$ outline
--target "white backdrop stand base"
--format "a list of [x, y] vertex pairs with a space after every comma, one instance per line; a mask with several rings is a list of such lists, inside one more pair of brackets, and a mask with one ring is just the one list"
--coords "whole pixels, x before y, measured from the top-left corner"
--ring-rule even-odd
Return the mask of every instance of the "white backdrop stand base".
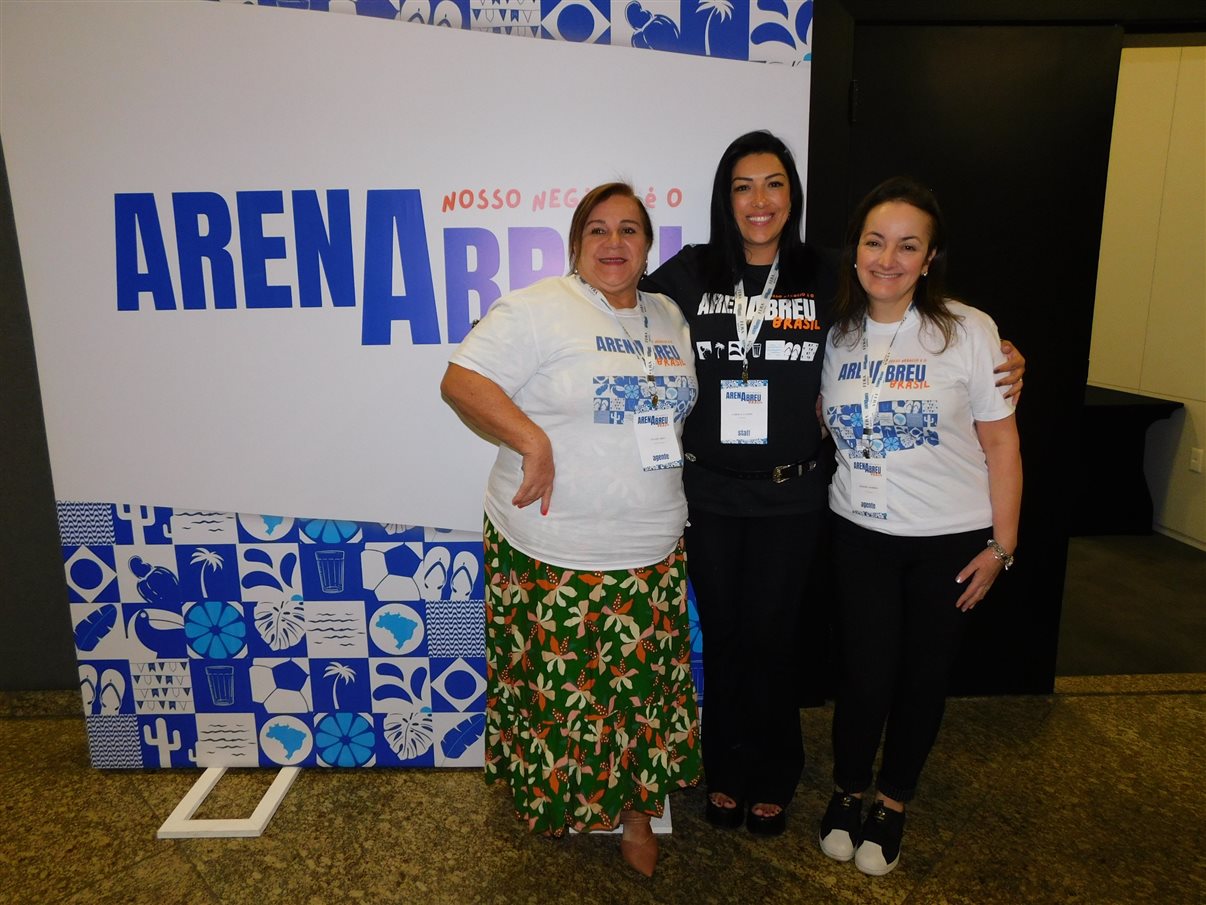
[[[667, 835], [672, 833], [672, 825], [670, 805], [670, 800], [668, 796], [664, 803], [664, 808], [662, 817], [651, 817], [651, 829], [654, 834], [663, 835]], [[621, 825], [611, 830], [598, 830], [590, 831], [594, 833], [621, 834], [623, 829]], [[571, 829], [570, 833], [577, 833], [576, 830]]]
[[159, 839], [215, 837], [258, 837], [262, 834], [300, 771], [300, 767], [282, 767], [250, 817], [246, 819], [191, 819], [224, 774], [227, 767], [208, 767], [157, 832]]
[[[193, 815], [226, 772], [227, 767], [208, 767], [157, 832], [157, 838], [258, 837], [263, 833], [302, 768], [296, 767], [282, 767], [250, 817], [246, 819], [191, 819]], [[663, 816], [651, 818], [651, 832], [661, 835], [672, 834], [671, 804], [668, 796], [664, 803]], [[621, 833], [623, 827], [617, 827], [611, 831], [595, 831], [600, 832]]]

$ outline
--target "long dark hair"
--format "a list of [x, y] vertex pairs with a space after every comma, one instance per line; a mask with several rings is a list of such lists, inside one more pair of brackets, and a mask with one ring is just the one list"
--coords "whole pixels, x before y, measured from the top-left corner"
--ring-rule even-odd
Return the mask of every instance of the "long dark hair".
[[732, 203], [732, 173], [738, 161], [750, 155], [768, 153], [778, 158], [788, 179], [791, 205], [779, 245], [784, 258], [803, 244], [800, 236], [803, 211], [803, 192], [793, 155], [783, 141], [767, 130], [748, 132], [734, 140], [723, 153], [715, 172], [710, 207], [710, 249], [706, 288], [712, 292], [729, 292], [741, 277], [746, 261], [744, 243], [734, 215]]
[[855, 272], [857, 253], [867, 217], [872, 210], [882, 204], [892, 202], [906, 203], [927, 214], [931, 224], [929, 247], [934, 253], [926, 268], [927, 274], [919, 278], [913, 293], [913, 305], [924, 325], [929, 324], [941, 334], [943, 351], [952, 342], [960, 317], [949, 310], [946, 304], [945, 285], [947, 262], [947, 248], [945, 220], [933, 192], [910, 177], [897, 176], [886, 180], [866, 195], [855, 209], [848, 224], [841, 252], [837, 295], [835, 300], [833, 336], [836, 343], [847, 339], [851, 346], [860, 339], [870, 301]]

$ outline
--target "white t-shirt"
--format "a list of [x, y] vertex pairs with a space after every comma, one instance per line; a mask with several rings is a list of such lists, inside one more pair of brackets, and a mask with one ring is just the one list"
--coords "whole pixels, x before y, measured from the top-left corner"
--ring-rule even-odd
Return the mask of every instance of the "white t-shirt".
[[[948, 347], [940, 353], [942, 334], [911, 310], [901, 324], [868, 322], [866, 355], [861, 341], [838, 340], [832, 332], [826, 348], [822, 380], [823, 416], [837, 444], [837, 469], [830, 487], [830, 508], [838, 514], [869, 529], [896, 535], [931, 536], [975, 530], [992, 526], [987, 464], [973, 422], [1001, 420], [1014, 412], [1011, 404], [1002, 397], [991, 370], [1004, 359], [996, 326], [988, 314], [951, 300], [947, 308], [962, 318]], [[884, 509], [873, 516], [855, 508], [851, 496], [851, 458], [864, 458], [863, 407], [867, 401], [875, 413], [869, 459], [882, 465], [887, 477]], [[877, 399], [874, 386], [890, 343], [891, 353]], [[871, 376], [864, 388], [863, 373], [865, 363]]]
[[555, 475], [549, 514], [542, 517], [538, 501], [520, 510], [511, 502], [522, 480], [522, 456], [502, 444], [486, 487], [485, 510], [492, 522], [510, 543], [526, 554], [566, 568], [601, 571], [650, 565], [668, 556], [681, 536], [687, 516], [680, 467], [644, 471], [633, 422], [637, 412], [649, 410], [655, 389], [659, 408], [671, 411], [677, 436], [699, 393], [687, 324], [677, 306], [665, 295], [642, 293], [655, 352], [653, 389], [645, 379], [643, 349], [645, 330], [640, 307], [615, 311], [574, 277], [549, 278], [496, 300], [449, 360], [493, 380], [548, 436], [552, 446]]

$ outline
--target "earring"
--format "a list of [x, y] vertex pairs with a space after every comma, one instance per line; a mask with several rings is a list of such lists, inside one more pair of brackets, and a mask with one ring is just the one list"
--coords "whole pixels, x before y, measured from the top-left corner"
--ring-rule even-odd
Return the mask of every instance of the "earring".
[[927, 277], [928, 275], [928, 269], [926, 269], [921, 272], [921, 276], [923, 277]]

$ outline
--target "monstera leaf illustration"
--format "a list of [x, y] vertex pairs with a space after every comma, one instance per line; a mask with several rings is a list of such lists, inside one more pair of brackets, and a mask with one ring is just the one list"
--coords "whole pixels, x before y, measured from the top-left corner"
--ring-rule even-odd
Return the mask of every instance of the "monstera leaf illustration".
[[77, 648], [81, 651], [92, 651], [99, 643], [115, 627], [117, 616], [117, 607], [112, 604], [106, 604], [84, 618], [77, 626], [74, 633]]
[[433, 716], [429, 708], [421, 708], [403, 712], [387, 714], [383, 726], [385, 740], [401, 761], [413, 760], [430, 749], [434, 742], [434, 731]]
[[483, 734], [485, 727], [485, 713], [477, 713], [460, 722], [446, 733], [441, 741], [441, 749], [445, 757], [449, 759], [454, 759], [465, 753]]
[[254, 612], [255, 626], [262, 639], [274, 650], [284, 650], [297, 644], [305, 634], [304, 610], [300, 599], [257, 603]]

